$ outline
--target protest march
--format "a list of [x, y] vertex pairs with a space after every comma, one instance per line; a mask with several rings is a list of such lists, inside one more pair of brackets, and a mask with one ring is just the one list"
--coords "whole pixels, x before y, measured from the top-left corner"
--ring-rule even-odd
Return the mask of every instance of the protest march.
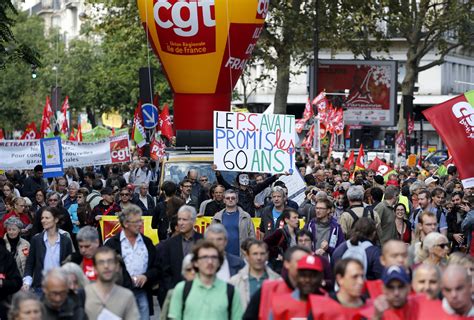
[[[40, 1], [27, 8], [31, 1], [6, 0], [0, 7], [0, 249], [0, 320], [298, 320], [451, 320], [474, 319], [474, 93], [472, 79], [472, 9], [466, 1], [354, 2], [239, 0], [139, 0], [135, 2], [105, 1]], [[40, 22], [49, 28], [38, 45], [25, 43], [42, 33], [36, 26]], [[397, 49], [389, 53], [385, 43], [372, 47], [373, 42], [385, 40]], [[20, 80], [26, 66], [31, 74], [31, 82]], [[445, 27], [466, 18], [470, 24]], [[401, 56], [403, 46], [409, 46], [408, 54]], [[22, 99], [9, 98], [19, 91]], [[444, 80], [432, 85], [429, 78]], [[414, 26], [403, 20], [412, 16]], [[387, 57], [373, 58], [386, 51]]]

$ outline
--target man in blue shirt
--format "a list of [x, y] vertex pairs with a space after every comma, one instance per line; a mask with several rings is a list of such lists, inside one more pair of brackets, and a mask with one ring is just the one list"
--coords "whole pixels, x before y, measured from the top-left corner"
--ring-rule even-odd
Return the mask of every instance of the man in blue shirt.
[[241, 243], [248, 238], [255, 238], [255, 228], [250, 215], [241, 208], [237, 206], [238, 200], [238, 195], [236, 191], [232, 189], [227, 189], [224, 194], [224, 204], [226, 205], [225, 209], [218, 212], [213, 218], [212, 223], [222, 223], [227, 231], [227, 239], [228, 241], [225, 249], [227, 253], [230, 253], [237, 256], [241, 256], [240, 247]]

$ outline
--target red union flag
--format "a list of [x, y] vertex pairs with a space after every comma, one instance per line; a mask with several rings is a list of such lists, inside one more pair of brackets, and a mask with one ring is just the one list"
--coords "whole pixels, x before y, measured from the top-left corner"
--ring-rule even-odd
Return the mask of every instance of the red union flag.
[[474, 141], [474, 89], [462, 95], [458, 96], [443, 103], [423, 111], [424, 115], [433, 126], [448, 148], [458, 169], [460, 177], [465, 188], [469, 188], [474, 187], [474, 163], [473, 159]]

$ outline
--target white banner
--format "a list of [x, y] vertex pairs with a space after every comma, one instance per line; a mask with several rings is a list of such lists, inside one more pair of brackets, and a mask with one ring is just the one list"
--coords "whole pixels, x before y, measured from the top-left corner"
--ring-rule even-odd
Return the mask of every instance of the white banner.
[[[103, 165], [130, 161], [130, 157], [129, 140], [128, 135], [120, 135], [122, 136], [111, 137], [94, 142], [86, 142], [62, 141], [62, 152], [64, 168], [71, 166], [80, 167], [99, 165]], [[41, 157], [40, 140], [0, 140], [0, 170], [26, 170], [33, 169], [35, 165], [42, 164]]]
[[214, 111], [214, 162], [218, 170], [229, 171], [257, 172], [278, 174], [287, 172], [291, 173], [296, 170], [295, 165], [295, 117], [291, 115], [283, 115], [228, 112], [220, 112]]

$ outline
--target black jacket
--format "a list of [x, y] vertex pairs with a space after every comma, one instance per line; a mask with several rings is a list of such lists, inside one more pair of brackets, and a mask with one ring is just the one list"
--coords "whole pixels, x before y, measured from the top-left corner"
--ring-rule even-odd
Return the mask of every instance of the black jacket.
[[[44, 260], [46, 253], [46, 247], [43, 238], [44, 232], [35, 235], [31, 240], [30, 245], [29, 256], [27, 257], [24, 276], [32, 276], [33, 280], [31, 287], [35, 288], [41, 286], [42, 274], [43, 269], [44, 265]], [[72, 242], [68, 236], [60, 233], [60, 265], [72, 252]]]
[[261, 214], [261, 222], [259, 228], [260, 232], [264, 233], [266, 238], [269, 234], [270, 234], [275, 230], [283, 226], [282, 215], [277, 219], [276, 224], [274, 223], [272, 210], [273, 212], [273, 204], [270, 205], [266, 206], [263, 210]]
[[7, 319], [7, 309], [5, 305], [7, 301], [7, 297], [13, 294], [21, 289], [22, 283], [22, 278], [16, 264], [15, 260], [10, 252], [6, 248], [3, 239], [0, 239], [0, 274], [3, 279], [3, 284], [0, 290], [0, 319]]
[[166, 209], [167, 205], [165, 201], [158, 202], [153, 212], [153, 215], [151, 225], [152, 228], [157, 230], [158, 237], [160, 241], [160, 242], [165, 241], [168, 237], [168, 231], [170, 222], [166, 212]]
[[145, 205], [140, 199], [140, 198], [138, 194], [134, 194], [134, 196], [132, 200], [132, 202], [141, 208], [144, 216], [149, 216], [153, 215], [153, 214], [156, 204], [155, 205], [155, 200], [151, 195], [147, 195], [146, 197], [147, 199], [148, 209]]
[[[183, 280], [181, 272], [182, 266], [182, 262], [184, 258], [183, 253], [182, 239], [182, 235], [180, 234], [169, 239], [157, 246], [159, 261], [163, 271], [163, 283], [166, 291], [173, 288], [179, 282]], [[193, 236], [194, 244], [198, 240], [204, 237], [200, 234], [195, 232]]]
[[[148, 252], [148, 261], [147, 270], [144, 275], [148, 278], [143, 288], [147, 293], [148, 298], [149, 306], [153, 306], [152, 293], [152, 288], [158, 283], [158, 279], [160, 274], [160, 265], [158, 264], [155, 246], [149, 238], [142, 234], [141, 235], [142, 237]], [[109, 247], [113, 249], [122, 257], [122, 250], [121, 246], [120, 237], [121, 231], [106, 241], [104, 245]], [[123, 286], [132, 290], [136, 289], [133, 285], [132, 279], [124, 264], [122, 267], [122, 272]], [[153, 309], [154, 308], [150, 307], [150, 314], [153, 314]]]
[[250, 185], [244, 190], [238, 187], [234, 187], [225, 180], [221, 174], [216, 172], [217, 181], [225, 187], [225, 189], [235, 189], [238, 193], [238, 206], [242, 207], [243, 210], [250, 214], [251, 218], [255, 216], [255, 209], [254, 200], [255, 196], [276, 181], [278, 176], [274, 175], [268, 178], [262, 182], [253, 186]]
[[42, 303], [44, 307], [44, 313], [42, 319], [45, 320], [54, 320], [58, 319], [65, 320], [84, 320], [88, 318], [85, 312], [83, 303], [76, 297], [71, 293], [70, 293], [65, 301], [59, 310], [51, 308], [43, 295], [42, 299]]

